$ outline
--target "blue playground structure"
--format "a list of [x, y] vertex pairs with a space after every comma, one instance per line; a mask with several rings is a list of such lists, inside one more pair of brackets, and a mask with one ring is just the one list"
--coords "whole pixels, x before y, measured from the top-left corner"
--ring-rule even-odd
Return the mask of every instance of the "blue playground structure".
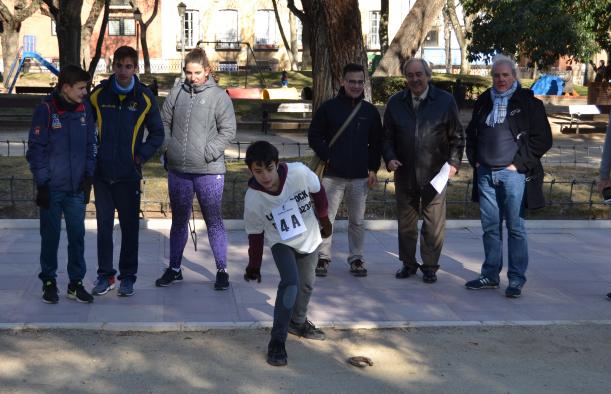
[[562, 96], [565, 84], [565, 81], [561, 77], [553, 75], [543, 74], [537, 80], [530, 88], [534, 93], [536, 95], [549, 95]]
[[14, 88], [22, 68], [26, 59], [33, 59], [45, 67], [55, 75], [59, 75], [59, 71], [52, 63], [45, 59], [38, 53], [36, 51], [36, 36], [25, 35], [23, 39], [23, 46], [19, 48], [16, 56], [6, 77], [6, 85], [8, 88], [8, 93], [11, 94]]

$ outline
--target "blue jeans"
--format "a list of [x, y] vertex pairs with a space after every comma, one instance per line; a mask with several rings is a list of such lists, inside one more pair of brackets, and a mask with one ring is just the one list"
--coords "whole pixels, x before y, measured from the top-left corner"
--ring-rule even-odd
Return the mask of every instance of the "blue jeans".
[[527, 237], [524, 222], [523, 200], [525, 188], [525, 175], [509, 169], [493, 170], [481, 164], [477, 169], [477, 183], [479, 188], [480, 212], [483, 235], [483, 241], [485, 253], [485, 259], [481, 272], [483, 276], [498, 282], [503, 263], [503, 247], [502, 224], [504, 218], [508, 233], [508, 277], [510, 285], [521, 286], [526, 282], [525, 274], [528, 264], [528, 254]]
[[85, 212], [84, 196], [82, 192], [75, 193], [51, 191], [49, 209], [40, 208], [40, 224], [41, 246], [40, 258], [41, 270], [39, 278], [44, 282], [50, 279], [55, 279], [58, 265], [57, 253], [60, 239], [62, 212], [65, 220], [68, 240], [68, 259], [67, 270], [70, 281], [79, 281], [84, 278], [86, 271], [86, 265], [84, 257], [84, 242], [85, 228], [84, 224]]

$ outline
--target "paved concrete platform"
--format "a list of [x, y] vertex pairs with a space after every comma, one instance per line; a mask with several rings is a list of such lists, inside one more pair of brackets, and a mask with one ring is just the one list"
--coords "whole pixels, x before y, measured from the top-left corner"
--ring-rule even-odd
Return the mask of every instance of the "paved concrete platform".
[[[399, 264], [397, 257], [397, 237], [394, 229], [371, 225], [367, 232], [365, 248], [369, 274], [366, 278], [353, 278], [345, 261], [347, 254], [347, 234], [339, 231], [334, 238], [333, 259], [328, 278], [318, 278], [310, 306], [309, 318], [320, 326], [351, 327], [384, 327], [433, 325], [524, 324], [544, 324], [588, 321], [611, 324], [611, 304], [604, 295], [611, 291], [611, 263], [608, 249], [611, 231], [607, 226], [580, 228], [559, 227], [553, 222], [544, 222], [529, 229], [530, 266], [527, 274], [528, 282], [520, 299], [508, 299], [503, 295], [507, 280], [503, 270], [501, 288], [494, 290], [468, 291], [462, 285], [478, 275], [483, 255], [480, 227], [472, 222], [453, 224], [447, 232], [437, 284], [423, 284], [421, 277], [398, 280], [393, 275]], [[153, 281], [160, 276], [168, 262], [169, 246], [169, 226], [143, 229], [140, 238], [140, 266], [135, 296], [126, 298], [117, 297], [116, 290], [96, 298], [93, 304], [81, 304], [65, 298], [67, 282], [65, 233], [60, 243], [58, 283], [61, 292], [59, 305], [48, 305], [41, 302], [41, 284], [38, 278], [39, 233], [34, 221], [14, 221], [0, 226], [0, 328], [55, 327], [125, 330], [183, 330], [213, 328], [261, 327], [271, 325], [276, 286], [280, 278], [267, 247], [262, 268], [263, 281], [259, 284], [243, 281], [242, 274], [247, 262], [247, 237], [242, 230], [230, 230], [228, 255], [231, 286], [228, 291], [219, 292], [212, 290], [216, 271], [205, 231], [200, 230], [197, 252], [190, 239], [185, 250], [183, 263], [184, 281], [166, 288], [156, 288]], [[96, 232], [88, 226], [86, 237], [86, 256], [88, 267], [85, 284], [90, 289], [96, 276]], [[120, 241], [120, 233], [116, 227], [115, 240]]]

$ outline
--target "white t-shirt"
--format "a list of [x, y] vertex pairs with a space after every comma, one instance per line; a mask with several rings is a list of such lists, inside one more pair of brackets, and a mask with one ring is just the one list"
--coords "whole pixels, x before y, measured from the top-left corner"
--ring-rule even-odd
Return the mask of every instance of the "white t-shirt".
[[[301, 253], [313, 253], [322, 241], [318, 221], [315, 214], [314, 204], [309, 194], [319, 192], [321, 187], [318, 177], [302, 163], [287, 163], [287, 176], [281, 193], [276, 196], [250, 188], [246, 191], [244, 214], [245, 229], [248, 234], [257, 234], [264, 233], [266, 241], [270, 247], [278, 243], [284, 244]], [[284, 240], [276, 227], [276, 222], [280, 217], [274, 218], [272, 211], [279, 212], [283, 206], [289, 206], [295, 201], [299, 211], [288, 213], [284, 221], [280, 222], [282, 230], [299, 232], [300, 226], [305, 226], [306, 230], [296, 235]]]

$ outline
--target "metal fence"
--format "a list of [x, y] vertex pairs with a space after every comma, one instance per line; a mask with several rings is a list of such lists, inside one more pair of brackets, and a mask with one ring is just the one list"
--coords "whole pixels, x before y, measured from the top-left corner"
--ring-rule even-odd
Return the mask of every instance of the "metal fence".
[[[560, 145], [552, 147], [543, 157], [541, 162], [545, 165], [597, 165], [600, 161], [602, 150], [602, 145]], [[287, 158], [299, 158], [312, 156], [312, 151], [307, 143], [297, 142], [284, 142], [280, 143], [272, 143], [279, 149], [280, 157]], [[0, 156], [24, 156], [27, 150], [27, 140], [5, 140], [0, 142]], [[240, 161], [244, 159], [246, 150], [252, 141], [232, 141], [225, 152], [226, 159], [232, 161]], [[466, 158], [463, 158], [463, 162], [466, 162]]]
[[[591, 219], [608, 217], [608, 212], [596, 190], [596, 181], [559, 181], [554, 179], [543, 183], [546, 197], [546, 208], [528, 213], [529, 217]], [[38, 214], [33, 202], [36, 188], [32, 178], [19, 178], [13, 176], [0, 178], [0, 213], [4, 212], [4, 217], [34, 217]], [[382, 179], [369, 193], [367, 202], [366, 219], [396, 219], [395, 204], [394, 183], [393, 179]], [[448, 218], [478, 218], [478, 205], [471, 201], [472, 181], [450, 181], [447, 190]], [[143, 217], [166, 217], [172, 215], [167, 190], [155, 190], [145, 178], [142, 184], [141, 212]], [[223, 201], [223, 214], [225, 218], [238, 219], [243, 217], [244, 196], [248, 183], [242, 179], [226, 179]], [[92, 201], [87, 210], [90, 214], [95, 212], [94, 199], [92, 194]], [[338, 217], [347, 217], [343, 205], [338, 212]], [[199, 206], [194, 202], [194, 210], [199, 213]]]

